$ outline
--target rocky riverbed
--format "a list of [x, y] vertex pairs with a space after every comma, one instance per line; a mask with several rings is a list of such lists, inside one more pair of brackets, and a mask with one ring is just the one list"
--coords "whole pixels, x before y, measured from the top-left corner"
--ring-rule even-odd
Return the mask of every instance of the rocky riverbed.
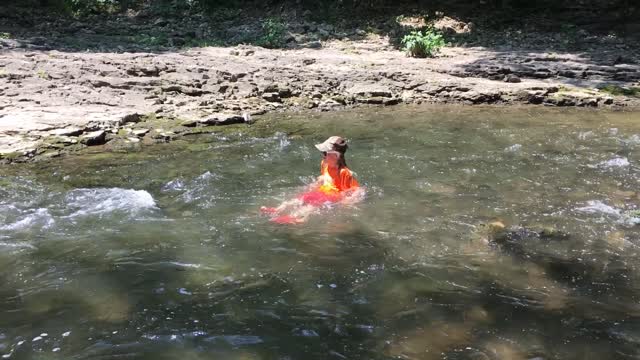
[[[600, 44], [597, 49], [571, 52], [521, 49], [512, 47], [448, 46], [434, 59], [410, 59], [392, 45], [388, 35], [359, 31], [356, 37], [312, 37], [286, 49], [270, 49], [254, 46], [172, 48], [147, 51], [139, 48], [81, 51], [49, 44], [46, 38], [36, 36], [19, 39], [0, 39], [0, 162], [10, 162], [57, 156], [67, 151], [110, 142], [122, 145], [167, 141], [187, 133], [213, 131], [213, 126], [254, 121], [262, 114], [275, 111], [329, 111], [355, 106], [389, 106], [398, 104], [443, 103], [512, 105], [519, 104], [636, 109], [640, 108], [640, 98], [635, 91], [640, 85], [640, 64], [636, 51], [616, 43]], [[315, 26], [315, 30], [327, 32], [322, 26]]]

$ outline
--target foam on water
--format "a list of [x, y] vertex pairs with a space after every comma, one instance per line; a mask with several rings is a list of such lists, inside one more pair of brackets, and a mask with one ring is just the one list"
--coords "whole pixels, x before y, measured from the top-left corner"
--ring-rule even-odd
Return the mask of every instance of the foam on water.
[[594, 135], [593, 131], [585, 131], [583, 132], [579, 132], [578, 135], [578, 139], [581, 140], [586, 140], [594, 136]]
[[274, 137], [279, 141], [278, 146], [278, 150], [282, 151], [291, 145], [291, 141], [288, 139], [287, 135], [282, 133], [279, 133]]
[[19, 231], [31, 229], [38, 227], [44, 229], [51, 227], [55, 222], [55, 221], [49, 212], [47, 208], [41, 208], [33, 210], [27, 211], [25, 215], [19, 218], [19, 220], [9, 224], [0, 226], [0, 230], [9, 231]]
[[517, 152], [521, 150], [522, 149], [522, 145], [520, 144], [514, 144], [504, 149], [505, 152]]
[[625, 146], [634, 147], [638, 145], [640, 145], [640, 135], [636, 134], [634, 134], [626, 138], [621, 138], [618, 140], [621, 145]]
[[147, 191], [117, 188], [98, 188], [94, 189], [77, 189], [68, 193], [65, 200], [68, 207], [76, 210], [67, 217], [100, 216], [115, 212], [123, 212], [131, 214], [136, 214], [142, 211], [148, 210], [156, 208], [156, 203], [152, 196]]
[[184, 192], [179, 196], [185, 203], [198, 203], [205, 208], [213, 205], [212, 198], [213, 198], [210, 193], [213, 189], [212, 182], [221, 178], [220, 175], [207, 171], [206, 172], [198, 176], [188, 183], [182, 183], [183, 185], [179, 190]]
[[582, 207], [576, 208], [577, 211], [590, 214], [602, 214], [614, 216], [621, 216], [621, 211], [610, 206], [605, 204], [597, 199], [593, 201], [588, 201], [586, 206]]
[[0, 248], [4, 248], [23, 249], [36, 249], [36, 247], [28, 243], [23, 242], [19, 242], [15, 243], [9, 242], [0, 241]]
[[46, 201], [50, 197], [51, 193], [40, 184], [28, 179], [20, 178], [22, 177], [10, 178], [0, 176], [0, 181], [4, 181], [3, 185], [0, 188], [0, 211], [3, 211], [2, 206], [7, 206], [15, 208], [26, 209], [41, 207], [41, 204]]
[[165, 192], [172, 191], [181, 191], [185, 189], [185, 182], [180, 179], [175, 179], [167, 183], [162, 187], [161, 191]]
[[616, 168], [629, 167], [630, 163], [626, 157], [616, 157], [609, 160], [599, 163], [598, 166], [599, 167], [607, 169]]
[[210, 172], [211, 171], [206, 171], [206, 172], [200, 175], [195, 179], [200, 180], [204, 180], [215, 179], [219, 178], [219, 176], [215, 174]]

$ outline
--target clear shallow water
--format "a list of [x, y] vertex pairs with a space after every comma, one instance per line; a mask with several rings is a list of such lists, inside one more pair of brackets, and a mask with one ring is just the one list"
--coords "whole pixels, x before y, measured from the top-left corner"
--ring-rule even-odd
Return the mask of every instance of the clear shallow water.
[[[398, 108], [293, 117], [273, 116], [276, 125], [245, 135], [208, 135], [186, 142], [155, 146], [134, 154], [91, 154], [39, 164], [0, 168], [0, 354], [11, 359], [395, 359], [622, 359], [640, 357], [640, 240], [635, 218], [627, 213], [639, 205], [640, 114], [538, 109], [496, 109], [447, 107]], [[317, 175], [319, 158], [312, 145], [338, 132], [352, 141], [347, 162], [367, 189], [367, 199], [353, 208], [328, 211], [299, 226], [277, 226], [257, 214], [261, 205], [275, 206]], [[571, 234], [564, 241], [525, 241], [517, 252], [488, 243], [483, 224], [498, 218], [513, 226], [556, 228]]]

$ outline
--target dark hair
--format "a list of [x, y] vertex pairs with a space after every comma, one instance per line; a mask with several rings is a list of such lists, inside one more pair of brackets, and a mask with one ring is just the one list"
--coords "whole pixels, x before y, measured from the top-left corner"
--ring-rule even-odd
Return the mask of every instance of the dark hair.
[[[345, 155], [344, 152], [338, 151], [339, 150], [334, 150], [330, 152], [334, 152], [338, 154], [338, 165], [339, 169], [342, 169], [343, 167], [347, 167], [346, 160], [344, 156]], [[322, 152], [324, 158], [325, 156], [326, 158], [327, 152]], [[346, 145], [344, 148], [344, 151], [346, 151]]]
[[333, 144], [333, 150], [342, 154], [343, 155], [345, 154], [348, 148], [348, 146], [345, 141], [343, 144]]

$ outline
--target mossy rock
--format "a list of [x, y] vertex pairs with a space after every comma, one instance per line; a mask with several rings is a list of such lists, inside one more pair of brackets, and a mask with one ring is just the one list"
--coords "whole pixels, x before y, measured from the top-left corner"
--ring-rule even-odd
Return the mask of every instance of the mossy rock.
[[607, 85], [598, 89], [601, 91], [615, 96], [620, 96], [635, 97], [640, 98], [640, 87], [623, 87], [616, 85]]
[[15, 161], [26, 156], [24, 154], [20, 152], [9, 152], [11, 153], [0, 154], [0, 159], [5, 159], [11, 161]]

